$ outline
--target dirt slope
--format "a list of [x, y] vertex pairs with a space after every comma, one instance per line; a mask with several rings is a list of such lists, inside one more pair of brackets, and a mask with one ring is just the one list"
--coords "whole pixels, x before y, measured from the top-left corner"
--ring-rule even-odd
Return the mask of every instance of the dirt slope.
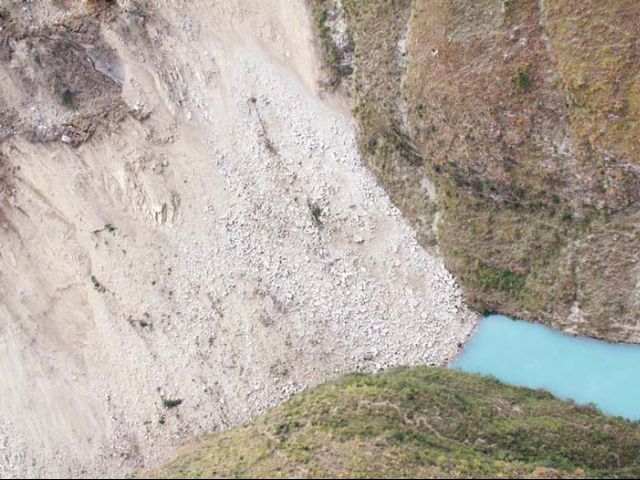
[[313, 52], [311, 24], [303, 0], [106, 2], [91, 6], [78, 2], [3, 2], [0, 65], [0, 197], [0, 439], [0, 476], [112, 476], [155, 465], [188, 438], [238, 424], [296, 391], [347, 370], [373, 371], [395, 364], [444, 363], [455, 354], [475, 323], [454, 281], [439, 259], [420, 249], [414, 233], [359, 160], [353, 121], [337, 99], [320, 98], [316, 88], [320, 63]]

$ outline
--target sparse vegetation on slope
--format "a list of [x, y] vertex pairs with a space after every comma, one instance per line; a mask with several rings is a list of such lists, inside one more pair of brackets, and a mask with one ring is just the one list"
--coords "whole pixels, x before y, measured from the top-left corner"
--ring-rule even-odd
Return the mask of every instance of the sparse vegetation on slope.
[[[639, 11], [636, 0], [593, 1], [478, 0], [365, 2], [348, 0], [342, 2], [353, 35], [355, 52], [354, 100], [362, 153], [393, 200], [418, 231], [423, 245], [438, 244], [447, 264], [462, 285], [472, 306], [481, 311], [496, 311], [609, 340], [640, 342], [640, 307], [636, 291], [640, 245], [637, 217], [640, 205], [639, 163], [640, 115], [637, 39], [640, 34]], [[327, 3], [312, 1], [316, 9]]]
[[306, 477], [352, 478], [357, 477], [465, 477], [506, 478], [637, 477], [640, 472], [640, 425], [605, 416], [592, 409], [561, 401], [544, 392], [506, 386], [492, 379], [445, 370], [420, 367], [402, 369], [379, 375], [354, 375], [301, 394], [243, 427], [214, 435], [182, 451], [175, 460], [158, 470], [145, 473], [147, 477], [189, 478], [222, 477]]
[[127, 109], [121, 96], [123, 77], [116, 53], [102, 35], [101, 22], [123, 23], [124, 13], [115, 2], [103, 0], [92, 2], [35, 2], [27, 8], [17, 1], [4, 2], [0, 14], [0, 71], [4, 72], [0, 79], [0, 142], [12, 135], [22, 135], [34, 142], [49, 142], [61, 140], [65, 143], [76, 146], [87, 141], [98, 131], [110, 131], [126, 117]]
[[[355, 69], [348, 80], [352, 82], [351, 90], [354, 96], [354, 115], [359, 122], [360, 132], [359, 140], [361, 153], [366, 164], [376, 175], [393, 201], [412, 222], [422, 243], [429, 246], [435, 243], [435, 236], [432, 227], [435, 205], [429, 195], [427, 187], [428, 182], [424, 162], [406, 131], [406, 115], [400, 102], [402, 91], [402, 78], [406, 68], [406, 51], [404, 42], [408, 37], [408, 24], [411, 12], [411, 0], [401, 0], [374, 2], [359, 0], [342, 0], [343, 15], [347, 22], [354, 52]], [[310, 0], [318, 23], [317, 27], [327, 63], [331, 64], [336, 48], [328, 42], [331, 38], [325, 19], [338, 8], [336, 0]]]

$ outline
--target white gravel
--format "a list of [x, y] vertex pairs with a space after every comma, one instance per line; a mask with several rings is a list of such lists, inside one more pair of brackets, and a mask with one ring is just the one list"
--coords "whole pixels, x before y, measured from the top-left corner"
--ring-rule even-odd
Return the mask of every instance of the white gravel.
[[[293, 393], [347, 371], [378, 371], [395, 365], [446, 364], [476, 324], [476, 316], [465, 307], [458, 287], [439, 259], [419, 248], [412, 230], [361, 162], [357, 151], [353, 118], [314, 92], [317, 59], [312, 53], [309, 23], [303, 0], [226, 1], [221, 3], [160, 1], [146, 33], [153, 41], [145, 42], [107, 29], [104, 36], [119, 50], [125, 74], [125, 99], [137, 110], [154, 111], [144, 124], [129, 118], [119, 131], [72, 150], [68, 145], [33, 145], [16, 138], [1, 146], [8, 160], [21, 167], [10, 210], [3, 210], [14, 229], [0, 231], [0, 392], [4, 400], [0, 415], [0, 476], [118, 476], [163, 460], [192, 436], [238, 424]], [[161, 399], [182, 399], [180, 406], [167, 410]], [[116, 231], [100, 230], [111, 223]]]

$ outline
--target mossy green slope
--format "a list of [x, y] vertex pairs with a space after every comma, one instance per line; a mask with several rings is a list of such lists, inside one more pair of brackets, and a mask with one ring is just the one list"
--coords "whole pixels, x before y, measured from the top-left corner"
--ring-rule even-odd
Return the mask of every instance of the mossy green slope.
[[511, 478], [515, 477], [562, 478], [584, 477], [637, 478], [640, 473], [640, 424], [605, 416], [592, 409], [557, 400], [547, 393], [504, 385], [492, 379], [439, 369], [419, 367], [401, 369], [378, 375], [352, 375], [301, 394], [241, 428], [215, 434], [183, 450], [173, 461], [157, 470], [145, 473], [143, 477], [252, 477], [269, 478], [292, 477], [465, 477]]

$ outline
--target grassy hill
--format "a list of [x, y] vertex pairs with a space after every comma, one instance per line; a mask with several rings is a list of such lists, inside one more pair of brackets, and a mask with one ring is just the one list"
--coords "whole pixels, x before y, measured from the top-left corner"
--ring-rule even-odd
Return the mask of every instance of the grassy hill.
[[492, 379], [439, 369], [420, 367], [401, 369], [378, 375], [353, 375], [300, 394], [245, 426], [216, 434], [186, 448], [172, 461], [159, 469], [143, 473], [142, 478], [225, 477], [426, 477], [569, 478], [592, 477], [637, 478], [640, 474], [640, 424], [605, 416], [593, 409], [561, 401], [544, 392], [507, 386]]

